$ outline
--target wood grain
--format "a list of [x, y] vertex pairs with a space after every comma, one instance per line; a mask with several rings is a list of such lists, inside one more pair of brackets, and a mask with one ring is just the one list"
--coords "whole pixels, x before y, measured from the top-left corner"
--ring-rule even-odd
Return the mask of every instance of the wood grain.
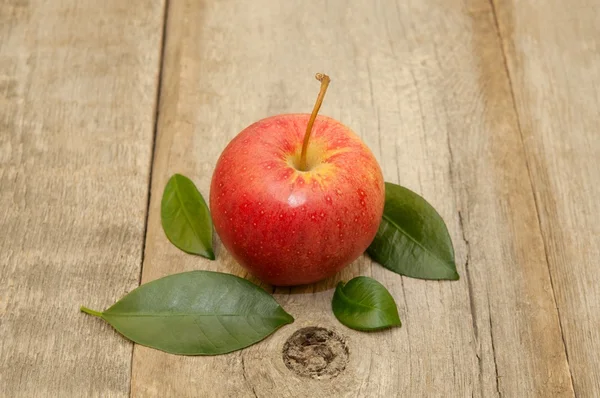
[[600, 133], [599, 128], [600, 110], [600, 3], [589, 0], [579, 0], [568, 2], [553, 0], [544, 3], [543, 8], [533, 1], [496, 2], [499, 27], [503, 38], [529, 171], [529, 177], [533, 185], [546, 250], [576, 395], [582, 397], [600, 397], [600, 276], [598, 269], [600, 254]]
[[[233, 396], [237, 397], [372, 396], [496, 396], [519, 397], [574, 396], [526, 160], [493, 11], [488, 1], [386, 1], [349, 4], [343, 1], [303, 2], [183, 1], [170, 2], [143, 277], [143, 282], [184, 270], [208, 269], [247, 275], [220, 246], [215, 262], [184, 254], [169, 243], [160, 227], [160, 196], [169, 177], [177, 171], [191, 177], [207, 198], [211, 176], [218, 155], [238, 131], [262, 117], [285, 112], [309, 112], [319, 85], [312, 79], [315, 72], [326, 72], [333, 78], [322, 112], [343, 122], [358, 132], [380, 160], [386, 180], [401, 183], [426, 197], [447, 221], [455, 245], [461, 281], [435, 282], [402, 278], [362, 257], [334, 278], [309, 287], [275, 290], [275, 297], [297, 320], [262, 342], [243, 351], [218, 357], [177, 357], [136, 345], [133, 358], [132, 389], [133, 396]], [[397, 301], [404, 327], [368, 335], [346, 329], [334, 319], [329, 305], [334, 284], [357, 275], [371, 275], [386, 285]], [[285, 367], [280, 350], [291, 333], [304, 326], [321, 326], [335, 331], [345, 338], [351, 355], [346, 369], [333, 380], [316, 380], [298, 377]]]
[[129, 392], [130, 366], [132, 345], [101, 321], [79, 313], [81, 303], [101, 310], [137, 286], [141, 263], [152, 145], [163, 14], [162, 2], [82, 1], [59, 1], [10, 0], [0, 2], [0, 209], [0, 397], [126, 396]]

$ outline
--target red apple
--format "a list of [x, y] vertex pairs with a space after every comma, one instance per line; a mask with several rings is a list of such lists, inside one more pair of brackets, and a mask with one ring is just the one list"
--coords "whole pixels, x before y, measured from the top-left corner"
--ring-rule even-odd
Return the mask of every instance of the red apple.
[[316, 115], [329, 81], [325, 75], [317, 76], [326, 78], [312, 115], [306, 114], [290, 114], [273, 116], [259, 121], [247, 127], [230, 142], [219, 158], [211, 183], [210, 204], [214, 225], [224, 245], [238, 262], [263, 281], [279, 286], [296, 285], [312, 283], [333, 275], [361, 255], [369, 245], [376, 234], [382, 215], [384, 203], [384, 183], [381, 170], [371, 151], [350, 129], [334, 119]]

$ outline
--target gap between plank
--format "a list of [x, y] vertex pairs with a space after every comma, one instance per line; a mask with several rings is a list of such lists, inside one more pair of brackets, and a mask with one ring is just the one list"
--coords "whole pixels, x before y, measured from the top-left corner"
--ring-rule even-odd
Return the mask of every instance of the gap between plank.
[[568, 350], [563, 330], [562, 321], [559, 307], [557, 303], [556, 296], [549, 259], [547, 247], [541, 223], [540, 208], [534, 186], [530, 167], [526, 149], [525, 147], [521, 121], [517, 106], [514, 88], [511, 74], [509, 69], [504, 40], [501, 33], [496, 6], [496, 0], [489, 0], [496, 31], [502, 52], [504, 67], [509, 84], [513, 108], [517, 122], [517, 126], [524, 153], [524, 157], [531, 189], [540, 233], [545, 256], [554, 304], [556, 308], [560, 333], [564, 348], [571, 386], [574, 396], [577, 397], [574, 385], [572, 373], [570, 367]]
[[[159, 115], [160, 111], [162, 83], [166, 43], [167, 27], [169, 4], [169, 0], [164, 1], [162, 20], [163, 21], [160, 45], [160, 54], [158, 62], [157, 85], [154, 104], [153, 126], [151, 152], [147, 190], [147, 198], [145, 220], [143, 237], [140, 268], [138, 278], [138, 286], [141, 284], [142, 278], [143, 267], [145, 259], [145, 255], [147, 235], [150, 208], [151, 194], [153, 171]], [[132, 396], [133, 359], [134, 353], [135, 343], [133, 343], [131, 351], [130, 370], [130, 377], [129, 396]]]

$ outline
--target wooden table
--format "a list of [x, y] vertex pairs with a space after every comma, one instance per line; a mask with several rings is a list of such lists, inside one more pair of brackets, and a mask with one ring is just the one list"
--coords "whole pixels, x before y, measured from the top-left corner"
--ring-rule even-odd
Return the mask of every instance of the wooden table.
[[[173, 0], [169, 1], [75, 0], [0, 0], [0, 323], [0, 396], [313, 397], [600, 397], [600, 3], [593, 0], [389, 0], [375, 1]], [[140, 284], [176, 272], [202, 268], [247, 275], [218, 244], [216, 262], [184, 254], [168, 242], [160, 226], [159, 202], [167, 179], [177, 171], [192, 178], [206, 198], [216, 158], [231, 138], [248, 124], [272, 114], [310, 111], [318, 88], [313, 73], [326, 71], [333, 79], [321, 112], [351, 126], [377, 155], [386, 180], [409, 187], [427, 198], [446, 220], [453, 240], [461, 279], [456, 282], [432, 282], [401, 277], [362, 257], [332, 279], [308, 287], [274, 290], [275, 297], [297, 320], [262, 342], [243, 351], [216, 357], [179, 357], [131, 344], [100, 320], [79, 313], [79, 304], [104, 309]], [[359, 333], [343, 327], [332, 315], [329, 303], [335, 283], [359, 275], [370, 275], [385, 284], [398, 302], [403, 327], [378, 333]], [[350, 354], [347, 368], [333, 380], [315, 380], [294, 375], [282, 362], [282, 346], [294, 331], [305, 326], [323, 326], [345, 337]]]

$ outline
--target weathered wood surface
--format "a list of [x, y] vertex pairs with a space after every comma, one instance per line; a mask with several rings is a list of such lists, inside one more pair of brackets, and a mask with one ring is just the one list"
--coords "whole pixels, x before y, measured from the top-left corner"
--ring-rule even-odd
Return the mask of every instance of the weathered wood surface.
[[[315, 71], [326, 71], [334, 79], [321, 112], [344, 122], [358, 132], [379, 158], [387, 180], [404, 184], [427, 197], [447, 221], [454, 241], [462, 279], [458, 283], [430, 282], [401, 278], [362, 257], [334, 278], [307, 288], [277, 289], [275, 296], [297, 320], [266, 340], [246, 350], [226, 356], [191, 358], [177, 357], [139, 346], [134, 347], [132, 390], [133, 396], [434, 396], [574, 396], [526, 159], [492, 6], [484, 1], [367, 2], [350, 6], [345, 1], [274, 4], [265, 0], [250, 4], [240, 1], [172, 1], [169, 7], [164, 65], [143, 281], [186, 270], [207, 269], [246, 274], [221, 247], [215, 262], [181, 253], [168, 242], [161, 229], [159, 215], [161, 193], [169, 176], [178, 171], [191, 177], [204, 195], [208, 195], [211, 175], [219, 153], [236, 133], [255, 120], [276, 113], [310, 111], [318, 85], [311, 79]], [[404, 327], [375, 334], [356, 333], [340, 325], [331, 314], [330, 301], [334, 283], [360, 274], [371, 275], [383, 282], [397, 299]], [[351, 354], [346, 370], [332, 380], [315, 380], [298, 377], [285, 367], [281, 353], [284, 342], [295, 330], [305, 326], [323, 326], [344, 336]]]
[[[600, 234], [599, 110], [600, 68], [598, 6], [591, 0], [535, 2], [529, 1], [448, 0], [356, 2], [306, 2], [170, 0], [166, 14], [162, 2], [142, 3], [6, 0], [0, 3], [0, 207], [0, 391], [0, 396], [180, 396], [253, 397], [358, 396], [595, 397], [600, 395], [600, 281], [597, 274]], [[99, 320], [78, 314], [78, 305], [104, 308], [138, 285], [143, 260], [142, 282], [185, 270], [208, 269], [238, 274], [260, 283], [237, 265], [217, 241], [217, 262], [185, 254], [169, 244], [160, 226], [160, 199], [167, 180], [175, 171], [190, 176], [207, 198], [211, 176], [220, 151], [242, 128], [263, 117], [285, 112], [310, 112], [318, 86], [312, 74], [326, 71], [333, 79], [321, 112], [344, 122], [360, 135], [381, 163], [386, 180], [402, 184], [424, 195], [445, 218], [454, 242], [461, 281], [433, 282], [400, 277], [363, 257], [335, 277], [310, 287], [274, 290], [276, 298], [297, 320], [247, 350], [216, 357], [179, 357], [132, 345]], [[399, 305], [403, 327], [378, 333], [357, 333], [336, 322], [329, 305], [336, 282], [359, 275], [371, 275], [387, 286]], [[297, 376], [284, 365], [281, 348], [294, 331], [306, 326], [322, 326], [344, 337], [350, 353], [346, 369], [334, 379], [318, 380]], [[156, 100], [163, 26], [166, 34], [159, 104]], [[155, 107], [159, 112], [153, 165], [151, 169]], [[152, 174], [151, 199], [147, 210], [148, 180]]]
[[129, 395], [132, 345], [101, 321], [79, 313], [79, 304], [103, 308], [138, 285], [143, 248], [163, 18], [162, 2], [132, 3], [119, 1], [45, 1], [9, 0], [0, 2], [0, 393], [1, 397], [125, 396]]
[[600, 397], [600, 144], [600, 3], [592, 0], [563, 1], [553, 0], [542, 4], [534, 1], [497, 1], [496, 5], [500, 32], [502, 36], [518, 114], [521, 134], [529, 167], [529, 177], [533, 186], [549, 266], [576, 395], [582, 397]]

